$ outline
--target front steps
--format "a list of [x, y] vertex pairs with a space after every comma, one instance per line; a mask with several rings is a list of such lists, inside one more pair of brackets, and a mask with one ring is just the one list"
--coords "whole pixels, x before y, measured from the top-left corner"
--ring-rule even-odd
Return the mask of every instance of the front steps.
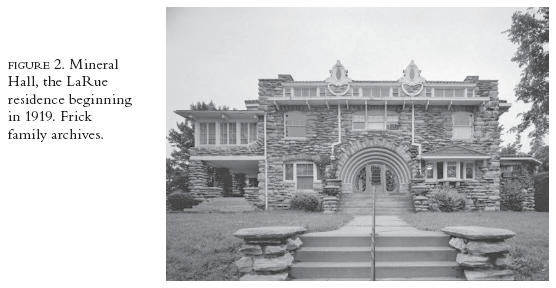
[[239, 212], [254, 211], [255, 209], [249, 204], [245, 198], [235, 197], [228, 197], [224, 198], [214, 198], [209, 201], [206, 201], [190, 209], [186, 209], [183, 211], [198, 212]]
[[[375, 252], [376, 260], [376, 266], [375, 271], [377, 280], [464, 280], [460, 267], [455, 261], [457, 251], [448, 244], [450, 237], [444, 233], [434, 232], [417, 232], [415, 233], [397, 234], [387, 233], [377, 235]], [[359, 235], [335, 233], [309, 233], [300, 237], [304, 245], [295, 252], [295, 261], [291, 268], [289, 276], [294, 280], [313, 280], [317, 281], [350, 280], [370, 280], [371, 270], [371, 240], [369, 235]]]
[[[376, 215], [399, 215], [405, 213], [413, 213], [415, 212], [413, 200], [409, 193], [389, 193], [386, 192], [382, 193], [377, 193]], [[372, 206], [373, 202], [372, 193], [343, 193], [341, 196], [338, 212], [354, 215], [372, 215]]]

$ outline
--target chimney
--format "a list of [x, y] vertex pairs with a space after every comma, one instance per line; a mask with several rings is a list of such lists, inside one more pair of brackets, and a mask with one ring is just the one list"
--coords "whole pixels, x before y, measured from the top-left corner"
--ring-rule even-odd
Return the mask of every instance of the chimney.
[[294, 80], [292, 76], [288, 74], [278, 74], [278, 78], [281, 79], [282, 79], [288, 82], [293, 82]]

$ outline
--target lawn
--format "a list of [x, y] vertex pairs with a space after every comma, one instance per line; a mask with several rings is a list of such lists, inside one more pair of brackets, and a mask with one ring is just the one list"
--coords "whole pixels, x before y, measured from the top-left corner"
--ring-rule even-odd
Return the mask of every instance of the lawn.
[[514, 273], [516, 280], [549, 280], [549, 267], [548, 263], [549, 253], [549, 213], [545, 212], [520, 212], [501, 211], [497, 212], [482, 212], [432, 213], [407, 214], [402, 215], [402, 219], [421, 230], [438, 231], [447, 226], [477, 226], [508, 229], [515, 232], [517, 235], [505, 241], [512, 247], [510, 253], [514, 259]]
[[167, 213], [166, 274], [167, 281], [200, 280], [238, 280], [239, 272], [234, 262], [241, 258], [240, 248], [242, 244], [242, 240], [233, 236], [236, 231], [243, 228], [274, 226], [303, 226], [310, 232], [327, 231], [338, 229], [354, 217], [347, 215], [324, 215], [320, 213], [315, 213], [292, 211], [258, 211], [253, 213], [237, 214], [219, 214], [215, 213], [205, 214]]

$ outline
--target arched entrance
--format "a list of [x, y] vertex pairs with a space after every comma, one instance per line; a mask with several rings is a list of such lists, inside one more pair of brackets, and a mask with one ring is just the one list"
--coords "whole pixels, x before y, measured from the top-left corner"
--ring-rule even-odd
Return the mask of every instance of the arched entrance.
[[401, 155], [397, 152], [384, 147], [379, 147], [375, 146], [351, 152], [349, 158], [345, 157], [341, 164], [340, 177], [342, 181], [342, 187], [343, 193], [363, 193], [372, 192], [373, 187], [378, 193], [405, 193], [409, 192], [409, 184], [411, 177], [410, 169], [408, 163], [410, 159], [408, 155]]

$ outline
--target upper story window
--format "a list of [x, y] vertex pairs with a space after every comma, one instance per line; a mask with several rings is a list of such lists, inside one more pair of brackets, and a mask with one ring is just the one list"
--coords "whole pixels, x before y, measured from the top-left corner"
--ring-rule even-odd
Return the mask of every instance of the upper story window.
[[362, 88], [362, 96], [365, 97], [373, 97], [377, 98], [390, 97], [390, 89], [389, 87], [387, 88]]
[[455, 112], [452, 114], [453, 126], [453, 134], [452, 138], [457, 139], [469, 138], [473, 138], [473, 129], [474, 117], [472, 113], [468, 112]]
[[294, 88], [294, 97], [316, 97], [317, 95], [317, 88]]
[[367, 119], [365, 119], [365, 112], [363, 111], [355, 112], [352, 119], [352, 130], [399, 130], [399, 113], [392, 111], [386, 111], [386, 112], [379, 110], [372, 110], [367, 112]]
[[[199, 131], [195, 136], [199, 138], [198, 143], [200, 145], [223, 145], [236, 145], [241, 144], [245, 145], [257, 140], [258, 135], [257, 130], [257, 123], [250, 122], [252, 123], [229, 122], [225, 123], [209, 122], [199, 123]], [[240, 139], [236, 136], [240, 134]]]
[[284, 117], [285, 133], [285, 138], [306, 138], [306, 116], [305, 112], [297, 111], [291, 111], [285, 113]]

